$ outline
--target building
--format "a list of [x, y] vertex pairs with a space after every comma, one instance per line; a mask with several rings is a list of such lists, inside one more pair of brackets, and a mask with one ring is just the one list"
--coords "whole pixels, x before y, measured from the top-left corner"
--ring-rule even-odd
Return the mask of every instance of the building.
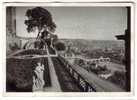
[[14, 7], [7, 7], [6, 10], [6, 51], [7, 55], [13, 52], [15, 49], [20, 48], [20, 44], [21, 46], [20, 42], [21, 43], [19, 38], [17, 37], [16, 36], [16, 8]]

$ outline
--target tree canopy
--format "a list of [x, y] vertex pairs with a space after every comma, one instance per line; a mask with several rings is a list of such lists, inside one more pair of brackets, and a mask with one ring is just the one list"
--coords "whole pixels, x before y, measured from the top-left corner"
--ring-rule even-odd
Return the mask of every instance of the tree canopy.
[[27, 30], [28, 32], [32, 32], [36, 30], [37, 28], [39, 32], [44, 29], [48, 30], [49, 31], [54, 32], [56, 27], [56, 25], [53, 21], [51, 13], [47, 10], [41, 7], [37, 7], [35, 8], [29, 9], [26, 11], [26, 15], [28, 18], [28, 20], [25, 20], [25, 24], [27, 25]]
[[65, 44], [63, 42], [59, 41], [54, 44], [54, 45], [57, 51], [64, 51], [66, 48]]

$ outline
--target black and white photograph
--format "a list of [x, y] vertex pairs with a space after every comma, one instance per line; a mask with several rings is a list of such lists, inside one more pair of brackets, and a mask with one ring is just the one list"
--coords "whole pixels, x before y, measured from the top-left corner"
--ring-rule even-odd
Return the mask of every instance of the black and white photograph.
[[16, 93], [21, 92], [45, 92], [43, 93], [52, 92], [59, 92], [66, 93], [71, 92], [78, 93], [89, 92], [87, 93], [96, 92], [131, 92], [131, 82], [132, 84], [131, 75], [131, 6], [74, 6], [76, 5], [68, 6], [51, 6], [45, 5], [27, 6], [29, 5], [22, 6], [18, 6], [17, 4], [15, 5], [6, 6], [5, 15], [6, 25], [6, 78], [5, 89], [8, 93], [12, 92]]

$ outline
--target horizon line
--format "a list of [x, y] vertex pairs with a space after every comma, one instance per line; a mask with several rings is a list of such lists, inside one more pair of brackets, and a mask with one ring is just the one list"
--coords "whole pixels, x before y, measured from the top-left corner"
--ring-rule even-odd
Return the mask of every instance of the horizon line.
[[[96, 40], [109, 41], [123, 41], [121, 40], [117, 40], [115, 39], [111, 40], [113, 39], [109, 40], [111, 39], [92, 39], [86, 38], [88, 39], [84, 38], [58, 38], [61, 39], [68, 39], [77, 40], [75, 39], [79, 40], [77, 39], [82, 40]], [[17, 38], [24, 39], [35, 39], [37, 37], [26, 37], [18, 36], [16, 35]]]

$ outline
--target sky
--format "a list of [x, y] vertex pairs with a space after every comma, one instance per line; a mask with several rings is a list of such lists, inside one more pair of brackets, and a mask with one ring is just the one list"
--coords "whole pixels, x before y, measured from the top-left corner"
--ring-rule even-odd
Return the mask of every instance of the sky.
[[[55, 33], [56, 34], [57, 34], [59, 38], [79, 39], [83, 39], [100, 40], [116, 40], [115, 35], [122, 34], [124, 34], [124, 32], [127, 27], [127, 11], [125, 7], [43, 7], [46, 9], [52, 14], [53, 19], [57, 26]], [[16, 31], [18, 36], [27, 37], [35, 37], [37, 34], [37, 32], [33, 33], [29, 33], [26, 31], [26, 27], [27, 27], [24, 23], [25, 18], [26, 20], [25, 14], [26, 10], [30, 8], [28, 7], [17, 7], [16, 12]]]

